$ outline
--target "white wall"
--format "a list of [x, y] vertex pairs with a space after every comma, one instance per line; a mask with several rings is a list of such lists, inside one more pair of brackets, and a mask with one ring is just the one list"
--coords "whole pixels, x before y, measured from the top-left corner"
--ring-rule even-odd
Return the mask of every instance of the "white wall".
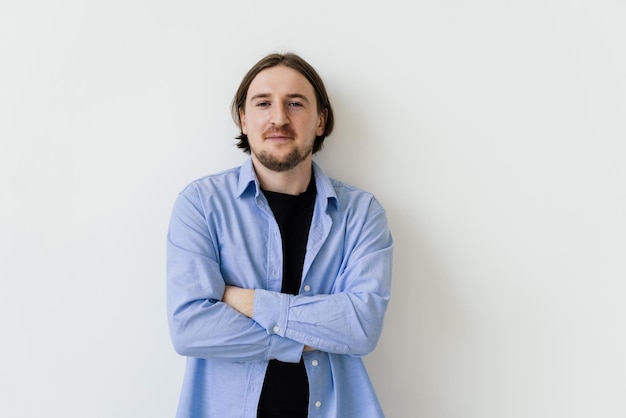
[[184, 361], [171, 349], [164, 310], [164, 251], [166, 227], [175, 194], [194, 178], [238, 164], [245, 156], [234, 147], [236, 131], [228, 106], [242, 75], [266, 52], [294, 50], [310, 61], [324, 76], [336, 109], [337, 127], [317, 159], [330, 174], [374, 192], [387, 208], [396, 243], [394, 294], [381, 343], [366, 362], [389, 418], [626, 417], [626, 305], [623, 301], [626, 288], [626, 5], [610, 0], [500, 2], [484, 0], [470, 2], [252, 1], [229, 2], [120, 0], [106, 1], [0, 1], [0, 367], [0, 417], [124, 418], [174, 416]]

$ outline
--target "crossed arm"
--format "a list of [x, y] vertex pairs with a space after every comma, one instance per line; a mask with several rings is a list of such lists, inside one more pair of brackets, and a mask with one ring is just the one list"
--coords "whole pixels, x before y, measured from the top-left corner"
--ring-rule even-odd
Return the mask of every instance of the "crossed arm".
[[[254, 314], [254, 299], [255, 291], [252, 289], [248, 289], [240, 288], [235, 286], [227, 285], [225, 288], [224, 294], [222, 301], [234, 309], [247, 317], [252, 318]], [[312, 347], [305, 345], [303, 351], [314, 351]]]
[[252, 318], [254, 314], [254, 290], [241, 288], [234, 286], [227, 285], [225, 288], [224, 294], [222, 301], [245, 316]]
[[[321, 264], [314, 266], [316, 273], [311, 278], [319, 287], [317, 295], [289, 295], [254, 287], [254, 281], [240, 280], [238, 286], [226, 285], [217, 251], [207, 228], [206, 220], [196, 196], [181, 196], [173, 214], [168, 235], [167, 292], [169, 325], [174, 347], [180, 354], [193, 357], [230, 359], [238, 361], [276, 359], [283, 361], [298, 361], [303, 350], [315, 349], [331, 353], [357, 355], [364, 355], [372, 350], [380, 334], [383, 316], [389, 296], [392, 242], [387, 229], [383, 211], [376, 205], [353, 235], [350, 253], [343, 266]], [[332, 287], [328, 283], [328, 277], [333, 277]], [[336, 241], [344, 239], [340, 236], [331, 238]], [[342, 241], [328, 245], [340, 246]]]

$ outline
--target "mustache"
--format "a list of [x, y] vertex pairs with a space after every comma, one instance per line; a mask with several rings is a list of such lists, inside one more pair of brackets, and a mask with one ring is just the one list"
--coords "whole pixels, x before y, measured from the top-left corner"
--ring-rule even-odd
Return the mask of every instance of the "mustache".
[[263, 132], [264, 137], [266, 137], [272, 135], [278, 135], [282, 136], [295, 137], [295, 132], [291, 129], [287, 127], [282, 127], [284, 128], [270, 128]]

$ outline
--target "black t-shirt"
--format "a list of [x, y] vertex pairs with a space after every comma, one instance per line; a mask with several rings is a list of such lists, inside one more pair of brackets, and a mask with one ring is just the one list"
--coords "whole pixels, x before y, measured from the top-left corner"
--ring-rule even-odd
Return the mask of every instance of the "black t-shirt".
[[[282, 293], [297, 294], [300, 288], [306, 247], [313, 211], [316, 193], [315, 183], [313, 177], [306, 191], [298, 195], [292, 195], [274, 192], [263, 191], [272, 210], [281, 232], [283, 252], [283, 266]], [[271, 360], [266, 373], [257, 414], [257, 418], [305, 418], [308, 414], [309, 391], [308, 380], [304, 364], [301, 358], [300, 363], [287, 363], [276, 360]]]

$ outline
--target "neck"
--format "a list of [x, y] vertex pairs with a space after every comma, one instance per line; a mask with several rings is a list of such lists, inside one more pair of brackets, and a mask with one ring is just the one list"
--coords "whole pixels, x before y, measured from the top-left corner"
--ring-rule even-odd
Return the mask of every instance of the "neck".
[[303, 161], [295, 167], [289, 170], [279, 172], [271, 170], [264, 166], [253, 158], [253, 164], [256, 174], [263, 189], [268, 191], [296, 195], [305, 192], [309, 184], [312, 174], [312, 161], [310, 158]]

